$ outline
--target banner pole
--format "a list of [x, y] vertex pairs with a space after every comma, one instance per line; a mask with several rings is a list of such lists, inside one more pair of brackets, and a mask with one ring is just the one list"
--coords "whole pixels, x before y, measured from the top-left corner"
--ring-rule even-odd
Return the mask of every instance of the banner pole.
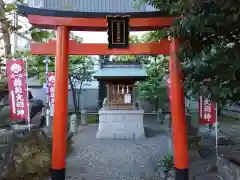
[[216, 165], [218, 169], [218, 105], [216, 102], [216, 109], [215, 107], [216, 113], [215, 111], [216, 115], [216, 123], [215, 121], [216, 127], [215, 129], [216, 133], [215, 131], [216, 135]]
[[25, 62], [26, 60], [25, 64], [26, 68], [25, 66], [26, 76], [26, 84], [27, 98], [28, 115], [27, 119], [28, 123], [28, 128], [30, 132], [31, 128], [30, 115], [29, 97], [29, 93], [28, 80], [28, 64], [26, 59]]
[[48, 84], [48, 70], [49, 72], [48, 67], [49, 59], [46, 55], [45, 57], [45, 67], [46, 65], [45, 69], [45, 73], [46, 89], [46, 126], [48, 127], [50, 124], [50, 111], [49, 98], [49, 94], [48, 87], [49, 89]]
[[202, 118], [203, 114], [202, 110], [203, 112], [202, 101], [202, 96], [200, 96], [200, 98], [199, 102], [200, 100], [199, 107], [200, 118]]

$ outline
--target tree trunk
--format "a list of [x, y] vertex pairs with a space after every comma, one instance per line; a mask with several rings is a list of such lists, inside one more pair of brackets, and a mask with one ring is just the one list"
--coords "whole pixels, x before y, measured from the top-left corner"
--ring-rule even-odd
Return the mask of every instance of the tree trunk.
[[79, 115], [78, 114], [78, 110], [77, 103], [76, 92], [74, 88], [73, 81], [72, 83], [71, 75], [68, 76], [70, 85], [71, 88], [73, 101], [74, 109], [75, 114]]
[[155, 101], [155, 108], [156, 112], [158, 112], [159, 104], [159, 98], [156, 98]]
[[[4, 69], [2, 68], [5, 66], [5, 62], [3, 60], [8, 59], [12, 59], [11, 47], [10, 34], [9, 26], [6, 22], [7, 18], [6, 19], [5, 4], [3, 1], [4, 0], [0, 0], [0, 30], [2, 33], [2, 37], [0, 37], [0, 39], [3, 39], [3, 43], [4, 47], [0, 46], [0, 48], [4, 48], [4, 55], [1, 57], [0, 55], [0, 76], [1, 82], [0, 82], [2, 87], [0, 88], [2, 89], [6, 89], [7, 87], [8, 81], [7, 83], [6, 73]], [[4, 82], [4, 86], [3, 84]], [[3, 59], [2, 58], [3, 56]]]
[[218, 106], [217, 109], [217, 115], [220, 116], [221, 114], [221, 112], [223, 108], [220, 106]]
[[82, 111], [81, 110], [80, 106], [81, 92], [83, 81], [81, 81], [78, 94], [77, 101], [78, 112]]
[[9, 29], [9, 25], [6, 23], [5, 22], [7, 19], [5, 13], [5, 8], [4, 10], [5, 2], [4, 4], [3, 0], [0, 0], [0, 10], [1, 24], [0, 22], [1, 28], [0, 26], [3, 35], [4, 45], [4, 54], [5, 58], [10, 59], [12, 58], [11, 47], [10, 34]]

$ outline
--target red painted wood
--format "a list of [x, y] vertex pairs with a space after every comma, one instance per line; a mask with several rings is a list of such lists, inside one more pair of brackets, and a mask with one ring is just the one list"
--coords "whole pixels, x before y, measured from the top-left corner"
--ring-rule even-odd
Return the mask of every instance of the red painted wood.
[[172, 125], [172, 130], [173, 128], [172, 134], [173, 138], [174, 156], [174, 167], [178, 169], [182, 169], [183, 170], [188, 169], [188, 152], [187, 131], [187, 126], [185, 112], [185, 105], [184, 86], [182, 82], [182, 77], [181, 64], [180, 60], [177, 55], [176, 52], [179, 48], [179, 44], [178, 40], [172, 38], [172, 42], [170, 46], [169, 68], [170, 76], [171, 88], [170, 86], [171, 103]]
[[[59, 17], [48, 16], [32, 15], [28, 15], [29, 23], [36, 26], [36, 27], [43, 28], [55, 28], [58, 26], [67, 26], [71, 29], [69, 30], [88, 31], [106, 31], [107, 29], [107, 20], [104, 18], [81, 18]], [[130, 30], [133, 31], [146, 31], [159, 30], [169, 26], [172, 25], [176, 17], [153, 17], [151, 18], [130, 18], [129, 24], [130, 26]]]
[[57, 40], [58, 42], [56, 46], [58, 50], [55, 52], [56, 56], [56, 68], [54, 100], [54, 118], [53, 122], [52, 153], [52, 170], [58, 170], [65, 169], [66, 159], [66, 148], [67, 150], [66, 140], [67, 133], [68, 105], [68, 53], [67, 53], [69, 45], [69, 29], [63, 26], [59, 26], [57, 30]]
[[[146, 55], [159, 55], [157, 54], [169, 55], [170, 49], [170, 42], [167, 40], [161, 40], [160, 42], [156, 43], [150, 43], [130, 44], [128, 49], [108, 49], [108, 44], [84, 44], [86, 43], [78, 44], [78, 43], [74, 41], [70, 41], [69, 44], [69, 50], [68, 54], [71, 55], [109, 55], [107, 54], [114, 55], [135, 55], [139, 54]], [[30, 47], [32, 55], [55, 55], [56, 53], [56, 41], [51, 40], [47, 43], [31, 43]]]

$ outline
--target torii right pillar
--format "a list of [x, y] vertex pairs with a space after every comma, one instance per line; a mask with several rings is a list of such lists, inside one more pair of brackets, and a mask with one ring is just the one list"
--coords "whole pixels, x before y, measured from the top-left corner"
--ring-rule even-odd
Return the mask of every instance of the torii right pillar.
[[181, 63], [179, 58], [178, 57], [179, 43], [177, 39], [171, 37], [170, 53], [169, 66], [171, 86], [170, 92], [171, 96], [171, 103], [172, 121], [172, 125], [174, 156], [175, 178], [175, 180], [189, 180], [188, 163], [188, 153], [187, 130], [187, 126], [185, 114], [185, 101], [183, 80], [183, 76], [181, 68]]

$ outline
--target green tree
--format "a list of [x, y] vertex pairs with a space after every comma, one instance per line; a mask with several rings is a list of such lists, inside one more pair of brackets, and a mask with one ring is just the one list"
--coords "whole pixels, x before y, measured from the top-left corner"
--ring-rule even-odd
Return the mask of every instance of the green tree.
[[4, 59], [9, 59], [16, 58], [15, 54], [13, 54], [12, 50], [12, 46], [13, 42], [11, 42], [11, 35], [14, 34], [17, 36], [22, 36], [27, 37], [24, 35], [29, 34], [31, 34], [31, 38], [35, 41], [40, 41], [48, 37], [49, 35], [48, 31], [42, 30], [37, 29], [33, 27], [29, 29], [25, 30], [22, 26], [18, 24], [17, 18], [16, 5], [18, 4], [22, 4], [24, 0], [15, 0], [10, 2], [8, 1], [0, 0], [0, 41], [3, 41], [3, 45], [1, 42], [2, 47], [0, 47], [0, 48], [4, 50], [4, 54], [0, 56], [0, 81], [1, 87], [0, 89], [7, 89], [7, 80], [5, 76], [6, 75], [5, 70], [1, 67], [5, 66]]
[[[179, 17], [176, 21], [173, 26], [163, 31], [153, 32], [152, 31], [150, 40], [157, 40], [170, 35], [181, 38], [182, 44], [180, 54], [181, 59], [185, 76], [185, 85], [187, 92], [187, 94], [196, 96], [200, 93], [209, 96], [221, 104], [225, 104], [227, 102], [238, 103], [240, 100], [240, 66], [239, 62], [240, 52], [240, 10], [240, 1], [234, 0], [201, 0], [189, 0], [185, 1], [177, 0], [171, 1], [173, 0], [143, 0], [146, 2], [161, 10], [166, 12], [166, 16], [172, 15]], [[206, 83], [206, 81], [210, 81], [212, 83]]]
[[21, 4], [21, 1], [17, 1], [12, 3], [7, 3], [3, 0], [0, 0], [0, 26], [2, 35], [1, 39], [2, 37], [4, 44], [3, 50], [4, 48], [4, 54], [5, 58], [12, 58], [10, 36], [12, 32], [16, 31], [22, 27], [17, 27], [16, 25], [10, 17], [13, 17], [16, 11], [16, 3], [20, 2]]
[[[77, 56], [73, 55], [75, 56], [69, 56], [69, 75], [68, 77], [73, 99], [74, 108], [74, 112], [79, 115], [80, 109], [80, 97], [82, 89], [82, 85], [84, 81], [90, 81], [92, 76], [91, 77], [91, 72], [88, 70], [92, 67], [93, 63], [93, 59], [91, 57], [87, 56]], [[38, 55], [31, 55], [30, 51], [27, 51], [23, 52], [17, 52], [17, 57], [21, 58], [23, 56], [28, 63], [28, 76], [30, 77], [37, 76], [41, 83], [43, 84], [45, 81], [46, 74], [45, 73], [46, 69], [45, 68], [46, 65], [44, 61], [45, 61], [46, 56]], [[47, 42], [48, 40], [52, 40], [56, 38], [56, 34], [55, 31], [48, 30], [44, 37], [36, 35], [36, 39], [40, 42]], [[47, 56], [50, 60], [48, 66], [49, 72], [54, 72], [55, 70], [55, 56]], [[75, 35], [75, 34], [71, 32], [70, 34], [70, 38], [71, 40], [75, 40], [79, 43], [83, 42], [83, 38]]]
[[85, 80], [86, 81], [91, 81], [92, 79], [92, 74], [90, 70], [93, 65], [93, 60], [91, 57], [83, 56], [72, 56], [70, 57], [69, 70], [69, 82], [72, 92], [73, 101], [74, 105], [75, 114], [79, 115], [80, 113], [81, 108], [80, 107], [80, 99], [82, 91], [82, 86]]
[[[149, 62], [149, 56], [141, 55], [118, 55], [118, 57], [117, 55], [115, 59], [116, 61], [125, 62], [137, 62], [143, 64], [145, 64]], [[137, 43], [142, 43], [146, 42], [146, 38], [145, 37], [146, 35], [145, 34], [141, 36], [140, 37], [136, 35], [131, 35], [129, 38], [129, 42], [130, 44]], [[146, 34], [148, 34], [147, 32]]]
[[[69, 59], [69, 77], [68, 75], [69, 82], [71, 89], [73, 101], [74, 108], [74, 112], [79, 115], [80, 109], [80, 97], [82, 90], [82, 86], [84, 81], [91, 81], [92, 77], [92, 73], [88, 70], [92, 68], [93, 62], [92, 58], [87, 56], [70, 56]], [[28, 62], [28, 77], [32, 77], [37, 76], [41, 83], [41, 84], [45, 83], [45, 76], [46, 68], [45, 70], [46, 65], [44, 61], [46, 57], [41, 55], [36, 55], [32, 56], [29, 52], [21, 52], [21, 55], [18, 57], [24, 56], [24, 57]], [[49, 72], [55, 72], [55, 57], [53, 56], [47, 56], [50, 60], [48, 64], [49, 69]]]
[[7, 58], [12, 58], [11, 46], [12, 46], [11, 38], [10, 37], [12, 33], [23, 36], [27, 34], [31, 34], [31, 38], [35, 41], [41, 41], [49, 37], [49, 32], [44, 30], [42, 30], [32, 27], [23, 32], [19, 32], [22, 28], [22, 26], [17, 23], [17, 11], [16, 6], [17, 4], [21, 4], [25, 1], [23, 0], [15, 0], [10, 3], [8, 1], [0, 0], [0, 27], [2, 35], [2, 37], [0, 37], [0, 39], [3, 39], [4, 45], [4, 57]]
[[138, 91], [138, 95], [140, 99], [149, 101], [150, 102], [154, 102], [156, 111], [160, 108], [159, 103], [160, 101], [162, 106], [163, 105], [168, 102], [168, 97], [166, 85], [166, 78], [168, 74], [168, 60], [166, 57], [162, 56], [157, 56], [159, 57], [152, 58], [150, 63], [148, 64], [147, 69], [148, 78], [147, 81], [139, 82], [138, 81], [137, 87]]
[[11, 44], [10, 39], [11, 32], [17, 30], [19, 27], [14, 26], [14, 25], [11, 19], [7, 18], [15, 11], [15, 3], [6, 3], [2, 0], [0, 0], [0, 41], [3, 41], [3, 45], [1, 42], [1, 46], [0, 48], [4, 50], [4, 54], [2, 55], [0, 55], [0, 76], [1, 92], [7, 89], [7, 79], [6, 79], [3, 66], [4, 66], [4, 59], [11, 58], [12, 58], [11, 48]]

